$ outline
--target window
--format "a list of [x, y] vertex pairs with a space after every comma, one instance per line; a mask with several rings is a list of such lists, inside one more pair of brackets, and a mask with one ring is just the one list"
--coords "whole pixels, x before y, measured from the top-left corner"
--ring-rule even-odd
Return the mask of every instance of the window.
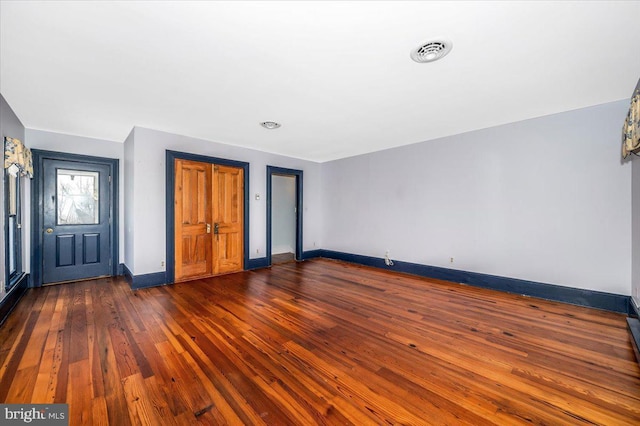
[[6, 181], [6, 185], [5, 192], [6, 196], [5, 209], [8, 226], [5, 242], [6, 256], [7, 254], [6, 265], [7, 269], [6, 290], [9, 290], [22, 275], [22, 258], [21, 205], [21, 178], [5, 171]]
[[57, 225], [92, 224], [99, 224], [99, 173], [95, 172], [71, 170], [57, 169], [57, 198], [58, 202], [57, 221]]
[[32, 153], [19, 139], [4, 137], [4, 196], [5, 200], [3, 213], [5, 230], [5, 289], [10, 288], [23, 277], [22, 254], [22, 177], [26, 176], [33, 177]]

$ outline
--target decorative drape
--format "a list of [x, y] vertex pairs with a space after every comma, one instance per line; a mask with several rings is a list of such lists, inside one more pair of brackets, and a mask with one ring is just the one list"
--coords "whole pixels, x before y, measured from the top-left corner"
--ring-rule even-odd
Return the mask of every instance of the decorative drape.
[[25, 146], [20, 140], [13, 138], [5, 137], [4, 144], [4, 167], [11, 175], [16, 176], [19, 174], [23, 176], [33, 177], [33, 167], [31, 150]]
[[640, 81], [631, 100], [631, 105], [623, 126], [622, 137], [622, 155], [624, 159], [631, 153], [638, 153], [640, 150]]

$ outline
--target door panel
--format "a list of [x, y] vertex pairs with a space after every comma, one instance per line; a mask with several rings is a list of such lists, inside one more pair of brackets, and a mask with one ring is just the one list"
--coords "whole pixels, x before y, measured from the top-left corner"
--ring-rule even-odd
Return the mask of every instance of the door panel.
[[110, 207], [110, 182], [108, 165], [61, 160], [44, 159], [43, 164], [43, 235], [43, 284], [105, 276], [111, 274]]
[[218, 232], [214, 248], [216, 273], [229, 273], [243, 270], [243, 169], [235, 167], [216, 165], [214, 169], [214, 193], [216, 197], [216, 202], [214, 206], [214, 219], [218, 226]]
[[100, 259], [100, 234], [92, 233], [94, 234], [88, 233], [83, 235], [83, 263], [86, 264], [97, 263]]
[[175, 282], [243, 270], [243, 169], [187, 160], [175, 159], [175, 230]]
[[212, 214], [211, 197], [211, 165], [205, 163], [183, 160], [176, 160], [175, 165], [175, 240], [175, 282], [211, 275], [213, 270], [212, 265], [212, 249], [211, 218]]
[[75, 264], [75, 235], [71, 234], [65, 235], [56, 235], [56, 267], [71, 266]]

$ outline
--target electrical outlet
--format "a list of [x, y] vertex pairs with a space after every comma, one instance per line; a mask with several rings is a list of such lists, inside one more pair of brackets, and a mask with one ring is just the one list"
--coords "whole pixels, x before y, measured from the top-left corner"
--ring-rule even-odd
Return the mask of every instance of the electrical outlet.
[[165, 261], [161, 261], [160, 264], [161, 267], [164, 267], [165, 265]]
[[386, 265], [389, 266], [393, 266], [394, 263], [393, 262], [390, 258], [389, 255], [389, 250], [386, 250], [384, 260]]
[[256, 254], [259, 254], [260, 250], [258, 249], [256, 249]]
[[454, 263], [454, 258], [452, 257], [450, 257], [450, 263]]
[[314, 240], [313, 245], [313, 247], [316, 247], [316, 243]]

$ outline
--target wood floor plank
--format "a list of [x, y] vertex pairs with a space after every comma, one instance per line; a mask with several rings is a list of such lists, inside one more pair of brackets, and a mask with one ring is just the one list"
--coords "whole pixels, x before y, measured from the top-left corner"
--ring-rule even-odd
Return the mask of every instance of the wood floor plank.
[[0, 329], [0, 402], [68, 402], [72, 424], [101, 425], [346, 424], [361, 425], [391, 424], [458, 425], [579, 424], [640, 425], [640, 369], [636, 362], [623, 315], [322, 259], [299, 263], [293, 262], [259, 270], [134, 291], [123, 278], [100, 279], [30, 290]]
[[124, 393], [128, 407], [128, 411], [132, 425], [158, 425], [163, 424], [157, 413], [154, 409], [153, 402], [145, 385], [144, 379], [140, 373], [136, 373], [123, 378]]
[[113, 304], [112, 295], [116, 293], [119, 286], [95, 281], [90, 281], [86, 284], [92, 286], [93, 292], [93, 303], [95, 318], [97, 351], [99, 358], [100, 374], [94, 377], [92, 381], [100, 381], [103, 389], [109, 423], [127, 425], [131, 423], [122, 382], [123, 378], [120, 374], [115, 351], [111, 336], [110, 329], [117, 325], [117, 313]]
[[5, 362], [0, 369], [0, 401], [9, 400], [8, 396], [12, 387], [21, 387], [27, 384], [14, 379], [18, 373], [21, 360], [29, 344], [29, 340], [37, 322], [39, 310], [34, 309], [29, 315], [23, 327], [16, 331], [19, 336], [14, 340], [14, 344], [10, 350]]
[[69, 364], [69, 375], [67, 395], [67, 400], [69, 404], [69, 424], [75, 424], [85, 425], [93, 423], [93, 410], [91, 405], [93, 399], [91, 389], [91, 382], [92, 376], [86, 373], [90, 370], [89, 359], [84, 359]]
[[91, 403], [92, 419], [92, 424], [95, 426], [109, 426], [109, 420], [106, 400], [104, 396], [100, 396], [92, 399]]

